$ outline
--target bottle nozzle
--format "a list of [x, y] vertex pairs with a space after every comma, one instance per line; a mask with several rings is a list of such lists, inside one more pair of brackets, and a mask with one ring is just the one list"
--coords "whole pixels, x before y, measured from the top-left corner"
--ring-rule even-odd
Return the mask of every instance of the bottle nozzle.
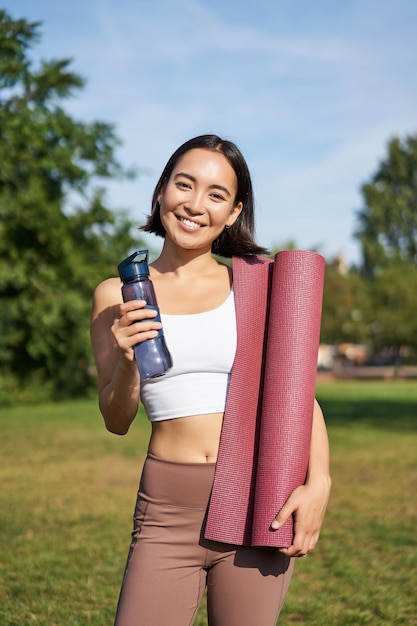
[[[130, 280], [136, 277], [149, 276], [148, 258], [149, 252], [148, 250], [141, 250], [135, 252], [121, 262], [118, 266], [119, 275], [122, 281]], [[139, 260], [134, 260], [141, 256], [145, 256]]]

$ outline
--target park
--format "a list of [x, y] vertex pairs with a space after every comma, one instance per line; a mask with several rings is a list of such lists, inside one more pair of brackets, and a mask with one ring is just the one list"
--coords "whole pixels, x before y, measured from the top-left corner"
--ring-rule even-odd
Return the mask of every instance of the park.
[[[101, 626], [112, 623], [129, 542], [138, 481], [147, 448], [150, 427], [142, 406], [126, 437], [106, 432], [97, 402], [97, 376], [88, 331], [93, 290], [100, 281], [117, 274], [117, 263], [133, 250], [145, 247], [130, 212], [111, 208], [104, 188], [111, 180], [132, 181], [136, 173], [118, 160], [119, 139], [112, 124], [101, 121], [80, 122], [63, 105], [86, 85], [83, 78], [74, 70], [70, 58], [37, 63], [31, 48], [39, 41], [40, 25], [0, 10], [0, 124], [3, 136], [0, 145], [0, 455], [0, 625], [9, 626]], [[296, 572], [279, 621], [280, 626], [417, 625], [416, 575], [417, 571], [416, 508], [417, 388], [417, 317], [415, 313], [417, 286], [417, 134], [393, 135], [387, 144], [384, 157], [361, 187], [362, 207], [358, 207], [355, 237], [361, 248], [361, 262], [347, 266], [342, 256], [326, 259], [321, 338], [331, 357], [318, 373], [316, 394], [324, 414], [330, 439], [332, 491], [318, 546], [306, 559], [297, 559]], [[294, 241], [277, 243], [271, 252], [298, 247]], [[208, 623], [204, 602], [197, 617], [196, 626]]]

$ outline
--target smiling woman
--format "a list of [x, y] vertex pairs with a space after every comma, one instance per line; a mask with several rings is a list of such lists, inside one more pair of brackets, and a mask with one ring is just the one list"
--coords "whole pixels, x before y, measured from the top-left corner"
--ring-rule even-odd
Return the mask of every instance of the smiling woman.
[[[240, 151], [234, 143], [221, 139], [215, 135], [204, 135], [192, 139], [183, 144], [176, 150], [168, 161], [158, 181], [153, 194], [151, 213], [146, 223], [141, 229], [165, 238], [165, 229], [162, 223], [160, 213], [160, 199], [164, 189], [170, 180], [175, 168], [180, 174], [182, 168], [178, 168], [178, 164], [184, 156], [191, 151], [196, 150], [210, 152], [212, 156], [223, 156], [226, 163], [233, 170], [234, 176], [233, 182], [230, 178], [230, 171], [225, 165], [225, 173], [229, 172], [228, 186], [226, 181], [219, 179], [212, 182], [221, 193], [216, 195], [230, 194], [228, 198], [236, 207], [241, 205], [242, 209], [234, 224], [233, 229], [224, 229], [212, 245], [212, 253], [226, 257], [239, 256], [246, 254], [266, 254], [267, 250], [254, 242], [254, 203], [251, 177], [245, 160]], [[187, 183], [194, 183], [196, 182], [186, 178]], [[188, 171], [188, 176], [193, 175]]]
[[165, 232], [165, 247], [172, 243], [186, 248], [199, 249], [206, 252], [211, 252], [213, 242], [220, 236], [224, 229], [230, 228], [237, 220], [242, 210], [242, 202], [236, 203], [237, 179], [233, 169], [223, 154], [217, 151], [196, 148], [189, 151], [182, 156], [158, 196], [161, 222]]
[[[133, 346], [156, 336], [162, 325], [142, 300], [122, 303], [120, 279], [111, 278], [100, 284], [95, 291], [91, 328], [92, 343], [98, 370], [100, 408], [107, 427], [112, 432], [125, 435], [136, 415], [140, 399], [153, 426], [135, 509], [133, 536], [122, 586], [116, 619], [116, 626], [159, 625], [185, 626], [193, 623], [206, 586], [209, 623], [215, 626], [275, 626], [291, 580], [294, 556], [306, 556], [316, 545], [330, 490], [327, 436], [321, 409], [315, 404], [308, 474], [305, 484], [295, 490], [282, 508], [271, 521], [271, 533], [293, 515], [295, 529], [293, 543], [289, 548], [263, 549], [216, 542], [205, 539], [205, 523], [216, 464], [225, 408], [237, 345], [236, 309], [232, 270], [213, 255], [241, 257], [249, 263], [267, 251], [254, 242], [254, 207], [251, 180], [245, 160], [235, 145], [214, 135], [203, 135], [184, 143], [170, 158], [155, 188], [151, 213], [143, 230], [154, 233], [164, 238], [162, 252], [150, 267], [167, 343], [173, 358], [173, 366], [164, 377], [141, 381], [134, 358]], [[247, 306], [254, 305], [248, 292]]]

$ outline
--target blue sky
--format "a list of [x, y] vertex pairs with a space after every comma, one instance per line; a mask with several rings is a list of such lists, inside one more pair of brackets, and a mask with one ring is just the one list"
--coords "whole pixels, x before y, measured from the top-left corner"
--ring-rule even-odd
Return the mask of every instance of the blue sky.
[[180, 143], [197, 134], [213, 132], [237, 142], [252, 171], [257, 207], [257, 240], [270, 248], [292, 239], [299, 248], [318, 248], [328, 259], [342, 253], [349, 264], [359, 262], [361, 252], [353, 237], [357, 211], [361, 206], [360, 186], [371, 177], [385, 153], [388, 140], [395, 135], [403, 137], [417, 132], [417, 3], [413, 0], [245, 0], [76, 0], [66, 3], [47, 0], [7, 0], [1, 4], [13, 16], [43, 22], [41, 43], [33, 48], [34, 55], [47, 59], [73, 57], [73, 69], [86, 78], [87, 86], [66, 107], [83, 122], [98, 119], [113, 123], [123, 144], [117, 156], [127, 165], [133, 164], [147, 171], [135, 181], [111, 185], [108, 192], [111, 206], [129, 208], [131, 216], [140, 225], [149, 209], [152, 190], [167, 159]]

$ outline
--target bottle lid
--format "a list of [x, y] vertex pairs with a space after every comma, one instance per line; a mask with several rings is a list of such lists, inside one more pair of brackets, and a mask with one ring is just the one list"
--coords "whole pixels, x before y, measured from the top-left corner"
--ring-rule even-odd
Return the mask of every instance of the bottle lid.
[[[118, 270], [120, 278], [123, 282], [149, 275], [148, 258], [149, 250], [141, 250], [135, 252], [124, 260], [118, 265]], [[141, 255], [146, 255], [141, 260], [134, 260]]]

